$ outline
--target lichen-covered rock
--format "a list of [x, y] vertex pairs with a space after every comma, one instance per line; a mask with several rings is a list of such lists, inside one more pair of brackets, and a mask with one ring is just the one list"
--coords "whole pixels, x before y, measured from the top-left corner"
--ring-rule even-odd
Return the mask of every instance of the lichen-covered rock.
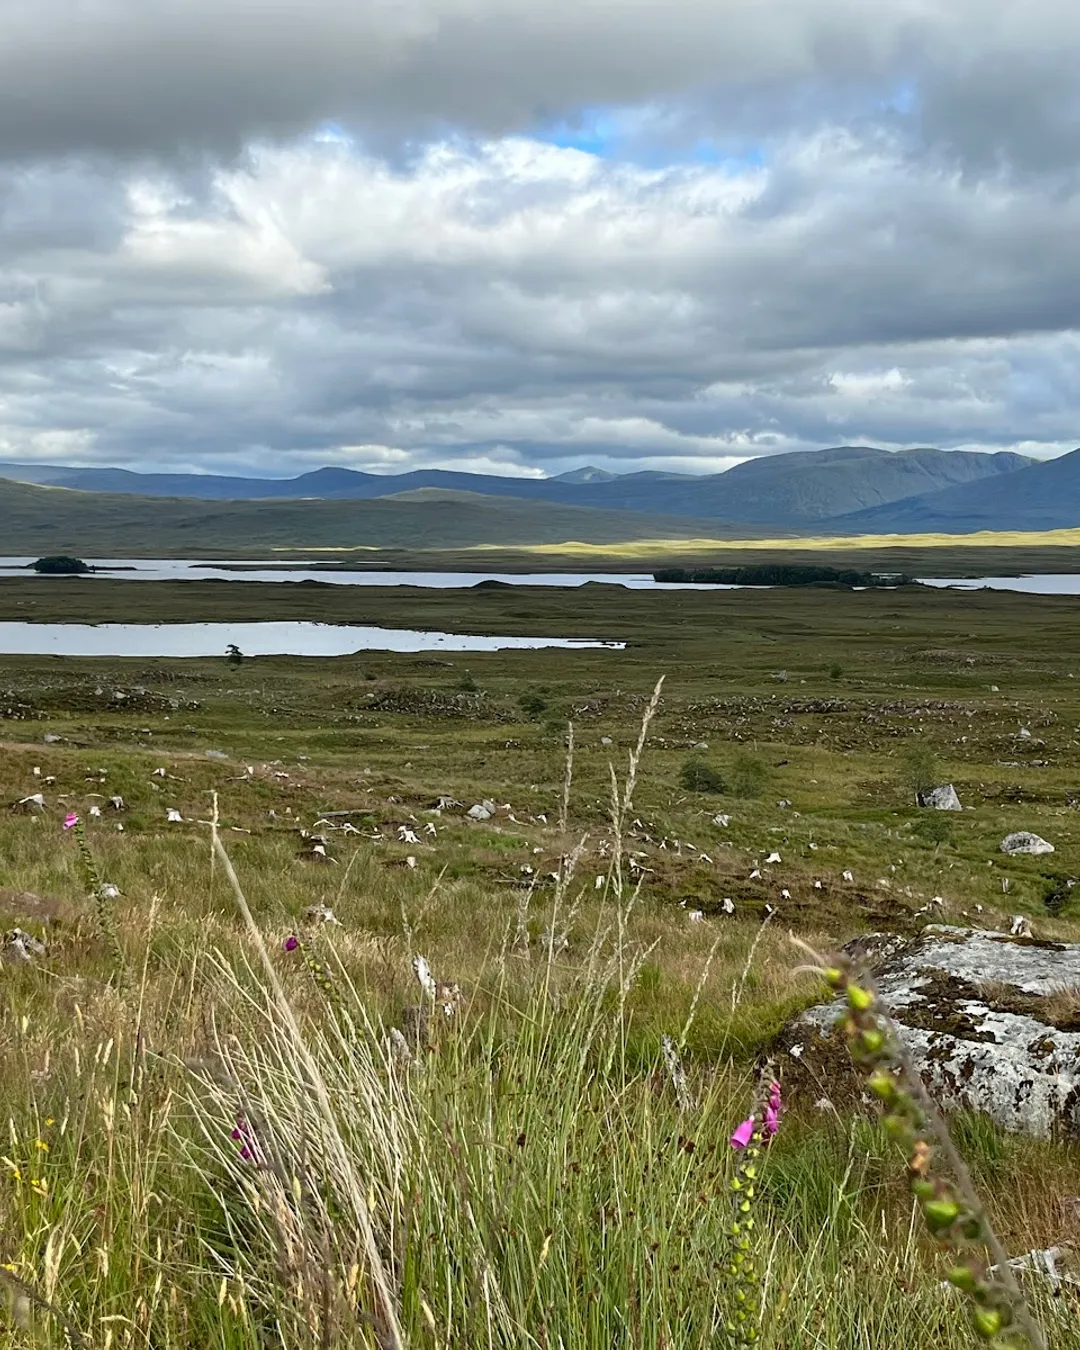
[[917, 798], [919, 806], [938, 810], [961, 811], [963, 808], [953, 784], [947, 783], [919, 792]]
[[1026, 854], [1038, 856], [1055, 852], [1054, 846], [1034, 833], [1027, 831], [1019, 831], [1008, 835], [1001, 843], [1000, 848], [1002, 852], [1013, 855]]
[[[932, 925], [909, 943], [862, 944], [860, 952], [873, 964], [876, 987], [928, 1087], [944, 1108], [984, 1111], [1002, 1127], [1038, 1137], [1080, 1137], [1080, 993], [1080, 944], [1064, 944], [996, 932]], [[790, 1058], [795, 1086], [804, 1079], [807, 1092], [820, 1096], [823, 1081], [832, 1097], [838, 1087], [838, 1068], [848, 1074], [847, 1055], [837, 1028], [842, 1006], [833, 1002], [811, 1008], [788, 1026], [780, 1045]]]

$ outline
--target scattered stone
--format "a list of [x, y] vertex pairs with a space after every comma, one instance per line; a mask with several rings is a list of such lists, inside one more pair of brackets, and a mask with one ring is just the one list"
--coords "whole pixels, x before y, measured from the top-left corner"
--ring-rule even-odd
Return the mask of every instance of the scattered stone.
[[43, 794], [35, 793], [21, 799], [12, 805], [12, 810], [26, 814], [39, 813], [45, 811], [45, 800]]
[[494, 813], [486, 804], [475, 804], [466, 813], [469, 818], [480, 821], [485, 821], [491, 819]]
[[44, 955], [46, 950], [44, 944], [20, 928], [14, 928], [5, 934], [0, 955], [5, 962], [13, 964], [24, 964]]
[[704, 922], [704, 913], [699, 909], [688, 910], [687, 915], [688, 921], [692, 923], [699, 923]]
[[765, 861], [767, 865], [770, 864], [778, 864], [782, 861], [779, 852], [773, 851], [767, 856]]
[[[874, 962], [877, 990], [919, 1072], [943, 1107], [987, 1113], [999, 1126], [1039, 1137], [1080, 1137], [1080, 1018], [1060, 997], [1060, 990], [1080, 987], [1080, 946], [984, 930], [932, 925], [910, 942], [891, 935], [874, 935], [848, 947], [849, 954]], [[807, 1090], [815, 1092], [822, 1077], [837, 1082], [836, 1065], [849, 1063], [838, 1027], [844, 1005], [838, 1001], [813, 1007], [794, 1021], [780, 1039], [792, 1055], [798, 1046], [810, 1071]], [[853, 1097], [861, 1091], [854, 1072], [850, 1080]]]
[[168, 823], [182, 823], [183, 819], [182, 815], [178, 809], [174, 808], [167, 808], [166, 818]]
[[1024, 854], [1038, 856], [1055, 852], [1054, 846], [1032, 832], [1026, 831], [1021, 831], [1010, 834], [1001, 842], [1000, 849], [1004, 853], [1012, 855]]
[[713, 824], [719, 828], [728, 828], [731, 822], [731, 818], [728, 814], [722, 813], [717, 813], [713, 818]]
[[1026, 916], [1020, 915], [1013, 915], [1011, 919], [1009, 932], [1011, 936], [1018, 936], [1028, 938], [1033, 938], [1030, 922]]
[[790, 808], [792, 804], [789, 799], [780, 799], [777, 803], [777, 807], [780, 809], [785, 809]]
[[206, 758], [218, 761], [225, 761], [228, 759], [228, 755], [224, 752], [213, 749], [209, 749], [204, 752]]
[[315, 904], [305, 909], [303, 917], [306, 923], [311, 924], [324, 923], [338, 926], [342, 926], [340, 922], [335, 915], [333, 909], [323, 904]]
[[62, 742], [63, 738], [57, 734], [53, 733], [45, 733], [43, 737], [43, 742], [46, 744], [57, 744]]
[[948, 811], [961, 811], [963, 808], [953, 783], [946, 783], [917, 793], [917, 802], [920, 807]]
[[602, 736], [600, 739], [601, 746], [610, 747], [613, 743], [613, 739], [608, 736]]
[[701, 741], [694, 744], [693, 749], [700, 752], [707, 751], [709, 748], [709, 742]]

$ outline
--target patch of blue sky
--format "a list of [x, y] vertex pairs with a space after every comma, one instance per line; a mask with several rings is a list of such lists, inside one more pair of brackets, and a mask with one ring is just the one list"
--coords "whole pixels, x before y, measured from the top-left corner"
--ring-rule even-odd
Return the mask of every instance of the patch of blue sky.
[[910, 115], [916, 111], [918, 102], [918, 88], [915, 80], [905, 80], [898, 83], [880, 102], [880, 107], [884, 110], [896, 112], [904, 116]]
[[762, 144], [723, 145], [717, 138], [702, 137], [690, 128], [681, 129], [677, 121], [653, 109], [637, 108], [629, 109], [591, 108], [582, 110], [577, 117], [538, 125], [529, 132], [536, 139], [553, 145], [575, 149], [606, 160], [632, 163], [644, 168], [660, 170], [679, 165], [711, 165], [736, 174], [766, 164], [766, 151]]
[[312, 138], [318, 142], [344, 145], [348, 146], [353, 143], [353, 138], [338, 121], [328, 120], [320, 123], [315, 130]]

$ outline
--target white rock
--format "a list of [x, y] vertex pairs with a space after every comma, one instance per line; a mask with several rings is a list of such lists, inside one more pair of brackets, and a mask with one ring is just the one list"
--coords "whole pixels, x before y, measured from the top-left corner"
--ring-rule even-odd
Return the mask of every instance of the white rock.
[[1027, 938], [1033, 937], [1030, 922], [1026, 916], [1020, 915], [1013, 915], [1011, 918], [1009, 931], [1011, 936], [1021, 936]]
[[1000, 844], [1000, 851], [1012, 855], [1025, 854], [1034, 856], [1049, 854], [1055, 851], [1054, 846], [1032, 832], [1026, 831], [1020, 831], [1008, 835]]
[[848, 883], [853, 883], [854, 881], [853, 871], [846, 869], [842, 873], [842, 879]]
[[480, 821], [485, 821], [491, 819], [493, 813], [485, 804], [477, 804], [468, 809], [466, 814], [469, 818]]
[[735, 907], [731, 897], [725, 897], [720, 904], [724, 914], [731, 915], [735, 913]]
[[[1034, 940], [1017, 941], [1016, 936], [984, 930], [931, 925], [910, 943], [881, 934], [883, 953], [874, 980], [881, 1000], [897, 1025], [898, 1033], [937, 1100], [945, 1107], [986, 1113], [1001, 1127], [1041, 1137], [1075, 1137], [1080, 1131], [1080, 1032], [1054, 1025], [1043, 1010], [1057, 990], [1080, 987], [1080, 945]], [[836, 1031], [845, 1011], [840, 1000], [814, 1007], [796, 1019], [785, 1035], [812, 1062], [820, 1038]], [[873, 949], [870, 939], [859, 939], [851, 954]]]
[[922, 807], [950, 811], [962, 811], [963, 807], [952, 783], [946, 783], [917, 794], [918, 805]]
[[600, 744], [605, 747], [610, 746], [613, 744], [612, 738], [608, 736], [602, 736], [600, 739]]
[[720, 828], [728, 828], [731, 822], [731, 818], [728, 814], [722, 813], [717, 813], [713, 818], [713, 824]]
[[767, 857], [765, 861], [767, 865], [770, 864], [778, 864], [782, 861], [779, 853], [773, 850]]
[[174, 808], [167, 808], [167, 823], [181, 823], [183, 819], [182, 815], [178, 809]]
[[703, 922], [705, 917], [703, 911], [697, 909], [687, 911], [687, 917], [690, 923], [699, 923]]

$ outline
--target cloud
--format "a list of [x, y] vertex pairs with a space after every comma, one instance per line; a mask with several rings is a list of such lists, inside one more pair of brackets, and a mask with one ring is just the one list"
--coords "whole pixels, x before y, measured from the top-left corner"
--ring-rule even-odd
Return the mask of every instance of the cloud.
[[1080, 12], [1058, 0], [955, 0], [775, 0], [654, 0], [363, 0], [256, 6], [252, 0], [42, 0], [36, 7], [0, 0], [6, 39], [0, 51], [0, 456], [287, 473], [332, 461], [383, 470], [440, 463], [529, 475], [582, 465], [716, 469], [753, 455], [847, 442], [1063, 451], [1077, 438], [1080, 294], [1080, 100], [1073, 92]]

